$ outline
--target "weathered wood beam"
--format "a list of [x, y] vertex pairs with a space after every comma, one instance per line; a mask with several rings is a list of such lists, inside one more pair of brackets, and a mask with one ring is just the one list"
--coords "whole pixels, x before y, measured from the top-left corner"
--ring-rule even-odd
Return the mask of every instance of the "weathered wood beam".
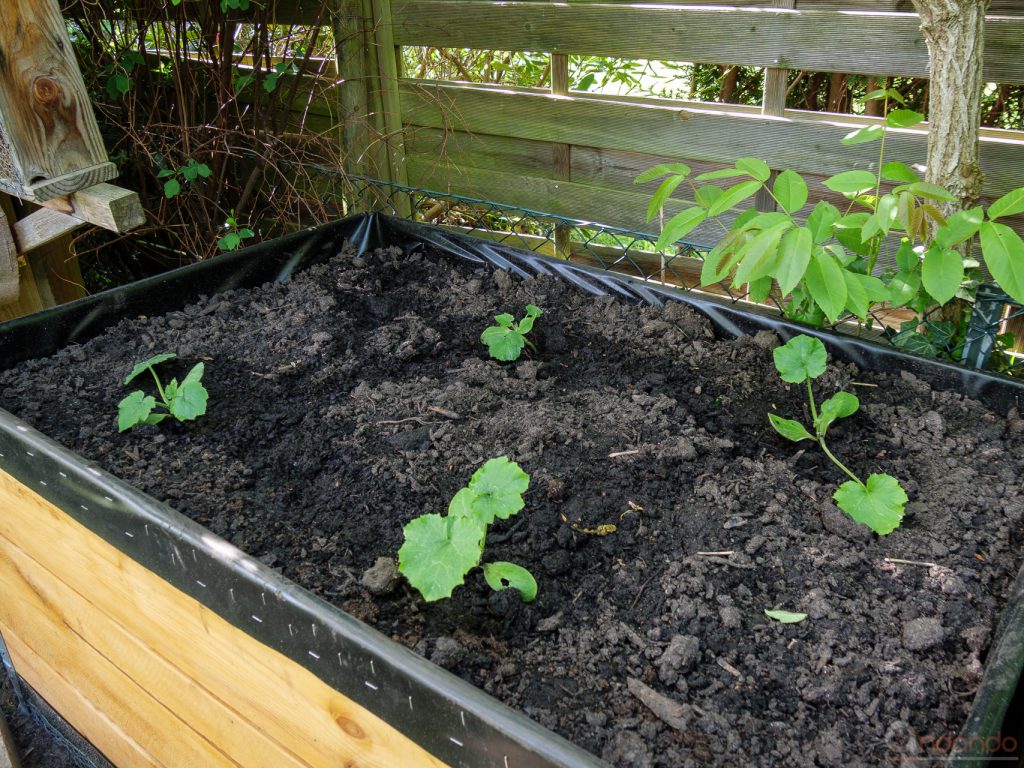
[[60, 238], [82, 226], [85, 222], [70, 215], [46, 208], [42, 208], [14, 222], [11, 229], [18, 253], [24, 254]]
[[92, 224], [117, 233], [124, 233], [145, 224], [146, 216], [137, 193], [133, 191], [105, 183], [100, 183], [74, 193], [67, 197], [41, 203], [46, 207], [68, 215], [84, 223]]
[[17, 196], [36, 201], [51, 199], [114, 178], [117, 169], [110, 163], [92, 111], [91, 103], [68, 36], [67, 27], [56, 0], [4, 0], [0, 21], [0, 133], [6, 162], [0, 162], [0, 176], [4, 176], [4, 189]]
[[2, 209], [0, 209], [0, 306], [17, 300], [19, 293], [19, 267], [17, 257], [17, 249], [13, 235], [9, 226], [8, 218]]
[[[486, 0], [393, 0], [394, 40], [399, 45], [533, 51], [771, 67], [819, 71], [928, 77], [928, 54], [916, 14], [713, 7], [701, 6], [657, 6], [613, 3]], [[986, 80], [1004, 83], [1024, 82], [1024, 57], [1020, 57], [1020, 42], [1024, 37], [1024, 18], [990, 17], [986, 23]]]

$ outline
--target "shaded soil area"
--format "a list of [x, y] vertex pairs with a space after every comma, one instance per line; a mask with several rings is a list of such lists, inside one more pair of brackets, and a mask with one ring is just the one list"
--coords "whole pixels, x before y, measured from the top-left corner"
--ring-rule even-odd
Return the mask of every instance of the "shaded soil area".
[[[1024, 422], [1015, 411], [1004, 417], [954, 393], [937, 392], [912, 376], [881, 376], [834, 361], [815, 388], [820, 398], [844, 388], [862, 398], [861, 411], [834, 427], [829, 446], [859, 475], [885, 471], [900, 479], [911, 498], [903, 527], [883, 539], [851, 522], [830, 500], [842, 476], [817, 449], [785, 442], [768, 426], [767, 410], [806, 419], [802, 388], [781, 383], [772, 366], [773, 334], [716, 340], [709, 322], [681, 305], [641, 307], [590, 297], [553, 278], [521, 279], [432, 255], [389, 250], [357, 257], [345, 253], [284, 283], [219, 295], [175, 313], [123, 322], [98, 339], [0, 374], [0, 405], [344, 609], [617, 766], [886, 764], [895, 757], [928, 754], [928, 745], [959, 730], [972, 701], [1004, 595], [1022, 559]], [[503, 454], [532, 475], [524, 512], [493, 527], [484, 560], [508, 560], [529, 567], [541, 585], [537, 602], [524, 606], [512, 590], [494, 594], [476, 571], [449, 601], [427, 604], [377, 558], [394, 558], [409, 519], [440, 511], [486, 459]], [[165, 350], [181, 356], [162, 373], [181, 377], [197, 360], [205, 360], [211, 412], [197, 422], [116, 433], [117, 402], [129, 391], [121, 382], [135, 362]], [[490, 360], [478, 336], [498, 311], [521, 315], [529, 302], [545, 309], [532, 336], [539, 350], [512, 364]], [[786, 626], [767, 619], [765, 608], [806, 612], [807, 620]]]

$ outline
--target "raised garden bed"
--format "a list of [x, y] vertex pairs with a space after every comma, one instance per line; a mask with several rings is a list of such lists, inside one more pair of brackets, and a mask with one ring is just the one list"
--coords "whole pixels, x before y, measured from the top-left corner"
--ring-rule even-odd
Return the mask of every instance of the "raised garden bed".
[[[818, 389], [858, 393], [862, 410], [835, 431], [830, 443], [858, 474], [883, 470], [901, 479], [911, 498], [904, 526], [884, 539], [851, 522], [829, 499], [842, 478], [821, 454], [781, 440], [768, 425], [767, 412], [798, 416], [804, 392], [777, 379], [770, 351], [793, 327], [710, 302], [679, 303], [633, 305], [680, 295], [391, 220], [365, 219], [290, 238], [175, 275], [0, 329], [4, 353], [31, 359], [0, 374], [0, 405], [132, 487], [80, 466], [78, 459], [5, 416], [0, 465], [20, 485], [6, 490], [8, 505], [37, 496], [46, 515], [9, 515], [0, 526], [0, 545], [12, 553], [2, 575], [8, 587], [30, 584], [44, 607], [59, 599], [104, 602], [57, 570], [62, 559], [74, 560], [84, 579], [92, 563], [106, 562], [121, 571], [103, 619], [124, 630], [132, 615], [112, 605], [150, 571], [187, 597], [167, 620], [179, 642], [199, 642], [186, 620], [203, 610], [200, 627], [224, 618], [220, 656], [250, 636], [346, 697], [353, 711], [326, 706], [336, 727], [322, 750], [295, 747], [284, 728], [268, 737], [295, 765], [326, 765], [333, 748], [385, 765], [428, 763], [427, 752], [449, 765], [585, 765], [593, 760], [280, 579], [269, 568], [613, 765], [888, 763], [892, 758], [940, 756], [965, 727], [1022, 561], [1024, 433], [1019, 386], [827, 335], [834, 358]], [[484, 461], [505, 454], [532, 475], [524, 512], [493, 530], [485, 559], [519, 562], [538, 576], [540, 596], [525, 606], [513, 590], [492, 593], [477, 570], [450, 600], [428, 604], [377, 560], [396, 555], [408, 520], [439, 511]], [[116, 410], [133, 363], [165, 350], [179, 354], [178, 376], [204, 360], [210, 414], [183, 427], [168, 424], [117, 434]], [[58, 623], [19, 626], [33, 611], [27, 596], [22, 610], [0, 611], [0, 624], [25, 675], [48, 698], [103, 685], [101, 678], [66, 676], [27, 635], [58, 633]], [[520, 313], [529, 302], [545, 309], [532, 336], [539, 350], [515, 363], [490, 361], [478, 335], [498, 311]], [[169, 689], [204, 680], [217, 662], [185, 664], [145, 626], [130, 628], [121, 650], [155, 644]], [[987, 686], [970, 728], [1005, 739], [998, 722], [1017, 678], [1004, 672]], [[88, 528], [144, 569], [89, 541], [96, 560], [32, 549], [31, 536], [83, 535]], [[195, 760], [222, 753], [247, 766], [248, 746], [177, 712], [196, 737]], [[294, 684], [287, 667], [255, 647], [249, 652], [291, 689], [281, 703], [327, 695], [319, 687]], [[189, 691], [153, 692], [142, 671], [117, 670], [171, 709], [190, 706]], [[159, 734], [122, 727], [141, 751], [157, 757], [163, 747]], [[56, 612], [86, 640], [89, 612], [69, 605]], [[765, 608], [806, 612], [804, 622], [783, 626], [765, 617]], [[68, 718], [96, 742], [91, 723], [79, 701]], [[305, 265], [286, 281], [237, 291]], [[261, 702], [249, 701], [240, 716], [256, 724]], [[116, 685], [95, 697], [121, 709]], [[39, 584], [26, 572], [34, 563], [47, 573]], [[378, 751], [390, 739], [407, 752]], [[185, 523], [151, 497], [192, 518]]]

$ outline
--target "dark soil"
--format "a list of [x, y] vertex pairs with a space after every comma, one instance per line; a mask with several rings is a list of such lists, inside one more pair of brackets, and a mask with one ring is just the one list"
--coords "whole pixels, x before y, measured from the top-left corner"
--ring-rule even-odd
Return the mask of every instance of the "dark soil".
[[80, 757], [76, 757], [75, 752], [52, 727], [47, 727], [41, 720], [41, 715], [32, 715], [26, 705], [19, 705], [11, 680], [7, 677], [4, 668], [0, 665], [0, 718], [7, 723], [14, 738], [16, 755], [20, 760], [20, 768], [85, 768], [88, 764]]
[[[938, 392], [908, 374], [891, 378], [834, 363], [816, 387], [822, 398], [843, 387], [861, 396], [862, 410], [834, 428], [830, 445], [857, 473], [889, 472], [901, 480], [911, 499], [903, 527], [883, 539], [849, 520], [830, 500], [843, 476], [815, 449], [805, 450], [774, 435], [765, 416], [770, 407], [790, 417], [803, 413], [803, 390], [782, 384], [773, 370], [773, 334], [716, 340], [707, 321], [683, 306], [638, 307], [590, 297], [553, 278], [518, 280], [506, 274], [395, 250], [354, 258], [347, 254], [281, 284], [223, 294], [165, 316], [125, 321], [96, 340], [0, 374], [0, 404], [159, 500], [163, 500], [316, 593], [617, 766], [882, 764], [959, 730], [972, 701], [1004, 596], [1022, 559], [1024, 422], [1015, 411], [1005, 418], [958, 394]], [[492, 594], [478, 571], [449, 600], [426, 605], [406, 584], [370, 568], [379, 557], [395, 557], [405, 523], [421, 513], [438, 512], [486, 459], [502, 454], [518, 462], [533, 477], [524, 512], [494, 527], [485, 559], [506, 559], [531, 568], [541, 585], [537, 602], [524, 606], [512, 590]], [[166, 350], [181, 357], [162, 372], [180, 376], [198, 360], [206, 360], [211, 413], [186, 427], [165, 424], [118, 435], [114, 418], [132, 363]], [[497, 311], [521, 313], [528, 302], [545, 309], [534, 334], [539, 353], [512, 365], [489, 360], [478, 335]], [[800, 624], [774, 624], [764, 609], [806, 611]], [[618, 527], [610, 536], [588, 533], [607, 523]]]

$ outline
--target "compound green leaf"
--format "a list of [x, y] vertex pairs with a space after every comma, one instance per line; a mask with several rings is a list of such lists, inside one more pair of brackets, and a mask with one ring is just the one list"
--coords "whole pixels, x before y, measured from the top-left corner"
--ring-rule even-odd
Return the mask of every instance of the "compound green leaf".
[[741, 158], [734, 163], [738, 170], [742, 171], [760, 182], [765, 182], [770, 178], [771, 172], [770, 168], [764, 161], [757, 158]]
[[846, 283], [847, 293], [845, 309], [862, 320], [866, 320], [867, 314], [870, 304], [867, 292], [864, 285], [857, 279], [863, 276], [846, 270], [842, 270], [842, 274]]
[[733, 178], [746, 175], [746, 172], [735, 168], [725, 168], [703, 173], [695, 177], [695, 181], [706, 181], [717, 180], [727, 178]]
[[867, 525], [879, 535], [886, 535], [899, 527], [903, 517], [903, 510], [908, 498], [905, 492], [896, 479], [886, 474], [872, 474], [864, 485], [852, 480], [843, 483], [834, 494], [833, 498], [839, 507], [857, 522]]
[[890, 111], [886, 117], [886, 122], [890, 127], [899, 128], [908, 128], [923, 122], [925, 119], [924, 115], [913, 110], [905, 109], [896, 109]]
[[1024, 186], [1013, 190], [996, 200], [988, 209], [988, 215], [990, 219], [994, 220], [1000, 217], [1016, 215], [1020, 213], [1024, 213]]
[[506, 457], [497, 457], [489, 460], [474, 473], [467, 487], [476, 495], [472, 503], [473, 512], [484, 525], [488, 525], [496, 518], [507, 519], [523, 508], [524, 504], [521, 494], [525, 492], [529, 485], [529, 475]]
[[822, 244], [832, 237], [832, 226], [842, 217], [839, 210], [831, 204], [825, 201], [819, 201], [809, 216], [806, 223], [807, 228], [811, 233], [815, 244]]
[[770, 422], [774, 429], [782, 436], [791, 441], [798, 442], [806, 439], [813, 440], [814, 438], [804, 426], [804, 425], [797, 421], [783, 418], [769, 412], [768, 417]]
[[670, 196], [675, 190], [686, 178], [681, 175], [673, 175], [664, 180], [652, 197], [647, 209], [646, 221], [650, 222], [656, 216]]
[[773, 357], [776, 368], [784, 381], [791, 383], [802, 383], [809, 378], [814, 379], [824, 373], [827, 362], [827, 354], [823, 343], [815, 338], [802, 334], [791, 339], [785, 344], [773, 349]]
[[537, 582], [528, 570], [516, 564], [502, 561], [483, 564], [483, 571], [486, 582], [493, 590], [498, 591], [511, 587], [518, 590], [524, 603], [532, 602], [536, 598], [538, 590]]
[[882, 125], [874, 125], [864, 126], [853, 131], [841, 139], [841, 143], [845, 145], [857, 145], [881, 139], [884, 134], [884, 129]]
[[741, 182], [725, 190], [714, 202], [710, 207], [708, 211], [708, 216], [716, 216], [728, 210], [744, 200], [754, 195], [762, 186], [761, 182], [756, 180]]
[[853, 170], [834, 175], [824, 181], [825, 186], [835, 192], [849, 196], [857, 195], [875, 188], [877, 180], [873, 174], [867, 171], [859, 170]]
[[906, 183], [913, 183], [919, 181], [919, 177], [909, 165], [896, 161], [884, 163], [882, 167], [882, 178], [890, 181], [894, 181]]
[[964, 269], [962, 256], [956, 251], [951, 249], [943, 249], [934, 245], [926, 252], [922, 267], [922, 281], [925, 288], [938, 304], [946, 304], [955, 294], [964, 278]]
[[959, 211], [948, 218], [945, 224], [938, 228], [935, 234], [934, 241], [940, 248], [947, 249], [952, 247], [971, 238], [979, 231], [984, 219], [984, 210], [980, 206], [972, 209]]
[[655, 246], [655, 250], [661, 250], [670, 246], [688, 234], [708, 217], [707, 211], [700, 207], [695, 207], [684, 210], [673, 217], [667, 222], [660, 235]]
[[808, 188], [806, 183], [800, 175], [790, 170], [784, 170], [777, 177], [772, 189], [773, 194], [785, 211], [791, 214], [801, 209], [806, 204], [808, 196]]
[[656, 165], [644, 172], [638, 175], [634, 180], [634, 184], [642, 184], [653, 180], [665, 175], [674, 174], [680, 175], [684, 177], [690, 174], [692, 168], [682, 163], [664, 163]]
[[758, 233], [745, 247], [745, 253], [736, 271], [734, 279], [736, 283], [743, 284], [760, 279], [772, 273], [779, 256], [779, 250], [778, 245], [784, 231], [791, 226], [793, 222], [787, 221]]
[[918, 272], [907, 273], [902, 272], [895, 275], [891, 280], [889, 286], [890, 295], [889, 300], [894, 307], [904, 306], [914, 300], [920, 291], [921, 283], [921, 278]]
[[453, 590], [464, 582], [465, 575], [479, 563], [483, 547], [483, 531], [477, 520], [465, 517], [445, 517], [435, 514], [427, 514], [413, 520], [404, 527], [404, 542], [398, 553], [399, 569], [428, 602], [450, 597]]
[[815, 302], [833, 323], [837, 321], [845, 308], [847, 297], [847, 289], [843, 271], [834, 257], [819, 249], [812, 254], [804, 279], [804, 284]]
[[783, 296], [790, 294], [804, 276], [809, 263], [813, 246], [813, 237], [809, 228], [801, 227], [787, 232], [783, 237], [779, 245], [779, 261], [775, 271], [775, 277]]
[[1024, 303], [1024, 243], [1015, 231], [1004, 225], [996, 222], [985, 222], [980, 229], [980, 238], [982, 251], [985, 263], [996, 282], [1006, 293], [1018, 302]]

